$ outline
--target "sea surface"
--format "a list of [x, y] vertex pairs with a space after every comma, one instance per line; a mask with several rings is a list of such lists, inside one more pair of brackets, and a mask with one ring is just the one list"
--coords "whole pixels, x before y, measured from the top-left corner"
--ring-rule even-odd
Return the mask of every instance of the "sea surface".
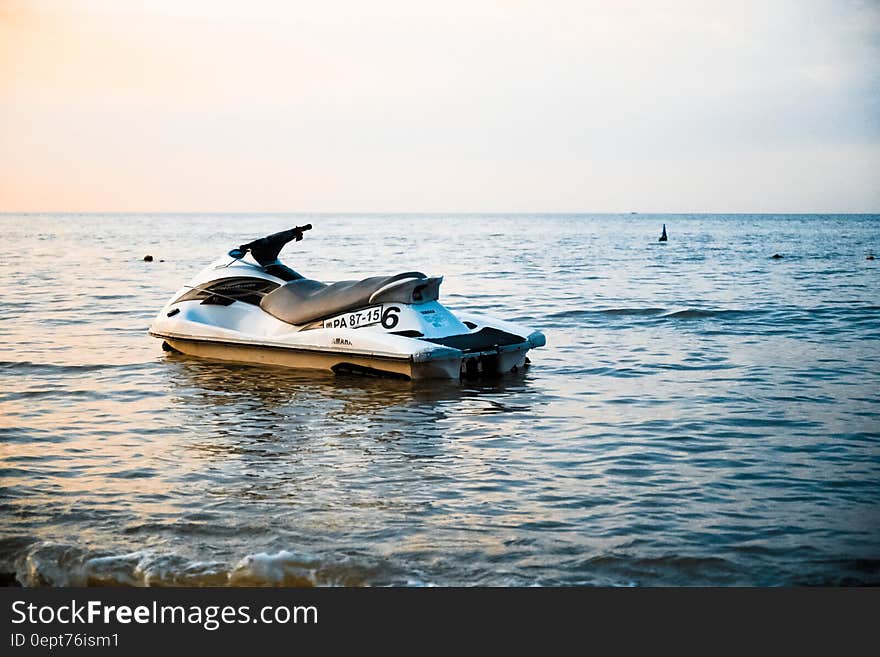
[[[731, 215], [146, 215], [0, 215], [5, 254], [0, 263], [0, 572], [7, 585], [206, 585], [529, 586], [880, 585], [880, 259], [880, 216]], [[204, 265], [242, 242], [307, 221], [315, 229], [281, 253], [286, 263], [307, 276], [328, 281], [411, 270], [445, 274], [440, 301], [530, 325], [548, 336], [526, 372], [496, 381], [415, 383], [230, 364], [166, 354], [146, 329], [166, 300]], [[657, 242], [663, 223], [670, 241]]]

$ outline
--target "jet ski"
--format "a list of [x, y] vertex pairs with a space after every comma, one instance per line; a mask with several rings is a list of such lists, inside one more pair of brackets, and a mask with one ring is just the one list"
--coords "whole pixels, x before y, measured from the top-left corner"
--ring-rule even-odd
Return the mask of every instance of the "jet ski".
[[277, 259], [281, 250], [290, 241], [301, 241], [310, 224], [279, 232], [241, 245], [211, 264], [175, 293], [150, 326], [149, 334], [162, 340], [165, 351], [221, 360], [410, 379], [452, 379], [499, 375], [520, 370], [528, 364], [527, 351], [545, 345], [544, 334], [520, 325], [477, 314], [452, 312], [438, 301], [442, 276], [429, 276], [417, 271], [326, 283], [304, 277]]

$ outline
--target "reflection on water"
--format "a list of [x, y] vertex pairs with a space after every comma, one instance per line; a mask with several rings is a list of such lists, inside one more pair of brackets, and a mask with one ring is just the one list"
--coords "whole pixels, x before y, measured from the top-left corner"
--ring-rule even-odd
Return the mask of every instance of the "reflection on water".
[[[0, 336], [0, 571], [25, 584], [245, 585], [596, 584], [725, 584], [880, 583], [880, 460], [878, 454], [880, 303], [877, 263], [863, 258], [876, 242], [878, 217], [589, 217], [306, 217], [317, 226], [314, 237], [287, 255], [296, 269], [325, 280], [416, 268], [447, 274], [442, 294], [450, 306], [492, 313], [545, 330], [549, 346], [534, 352], [532, 368], [514, 377], [485, 382], [405, 382], [221, 363], [165, 354], [145, 332], [153, 315], [180, 283], [230, 245], [301, 221], [302, 217], [49, 216], [0, 219], [16, 250], [47, 258], [66, 254], [65, 269], [28, 274], [15, 259], [0, 260]], [[658, 246], [655, 233], [662, 222], [674, 228], [672, 241]], [[529, 241], [494, 247], [499, 235], [530, 235]], [[166, 261], [143, 263], [145, 251]], [[481, 244], [479, 258], [463, 244]]]
[[[227, 472], [233, 468], [260, 474], [249, 479], [245, 488], [224, 488], [224, 494], [232, 495], [238, 490], [249, 497], [279, 495], [304, 499], [316, 494], [302, 488], [331, 485], [320, 476], [335, 480], [348, 469], [364, 477], [373, 469], [378, 480], [385, 479], [381, 469], [388, 467], [389, 454], [397, 461], [443, 459], [449, 424], [461, 417], [528, 412], [534, 393], [529, 391], [525, 375], [463, 384], [456, 382], [412, 382], [263, 367], [243, 366], [169, 356], [170, 400], [186, 417], [186, 421], [200, 428], [184, 445], [189, 453], [222, 460], [216, 467]], [[320, 473], [319, 465], [329, 451], [333, 455], [325, 461], [332, 471]]]
[[[212, 427], [212, 437], [229, 437], [236, 441], [265, 438], [276, 440], [296, 436], [303, 440], [328, 428], [341, 437], [359, 438], [365, 436], [377, 441], [393, 441], [402, 436], [430, 439], [438, 436], [438, 429], [448, 417], [447, 408], [453, 408], [465, 415], [486, 415], [529, 411], [532, 397], [524, 374], [495, 379], [465, 382], [449, 381], [402, 381], [271, 367], [242, 365], [195, 359], [184, 356], [168, 356], [172, 403], [185, 405], [187, 417], [197, 418], [200, 425]], [[517, 395], [516, 404], [506, 400]]]

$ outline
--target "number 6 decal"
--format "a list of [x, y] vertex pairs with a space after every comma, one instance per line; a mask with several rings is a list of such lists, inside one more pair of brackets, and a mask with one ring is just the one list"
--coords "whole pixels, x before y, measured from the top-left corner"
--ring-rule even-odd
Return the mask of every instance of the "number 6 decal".
[[400, 308], [395, 306], [390, 306], [385, 310], [381, 320], [382, 326], [387, 329], [392, 329], [397, 326], [399, 320], [398, 313], [400, 312]]

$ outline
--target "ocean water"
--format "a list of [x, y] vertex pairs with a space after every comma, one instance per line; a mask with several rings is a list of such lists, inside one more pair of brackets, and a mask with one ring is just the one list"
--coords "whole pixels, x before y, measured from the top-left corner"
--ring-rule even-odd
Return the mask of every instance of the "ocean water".
[[[31, 585], [602, 585], [880, 585], [880, 260], [880, 216], [564, 215], [4, 215], [0, 217], [6, 253], [0, 262], [0, 567], [5, 582]], [[446, 275], [440, 299], [452, 308], [473, 309], [530, 325], [546, 333], [548, 345], [532, 352], [527, 372], [492, 382], [414, 383], [213, 362], [166, 354], [145, 331], [173, 291], [211, 260], [244, 241], [309, 220], [315, 229], [281, 254], [287, 263], [310, 277], [333, 280], [416, 269]], [[670, 241], [656, 241], [664, 222]]]

